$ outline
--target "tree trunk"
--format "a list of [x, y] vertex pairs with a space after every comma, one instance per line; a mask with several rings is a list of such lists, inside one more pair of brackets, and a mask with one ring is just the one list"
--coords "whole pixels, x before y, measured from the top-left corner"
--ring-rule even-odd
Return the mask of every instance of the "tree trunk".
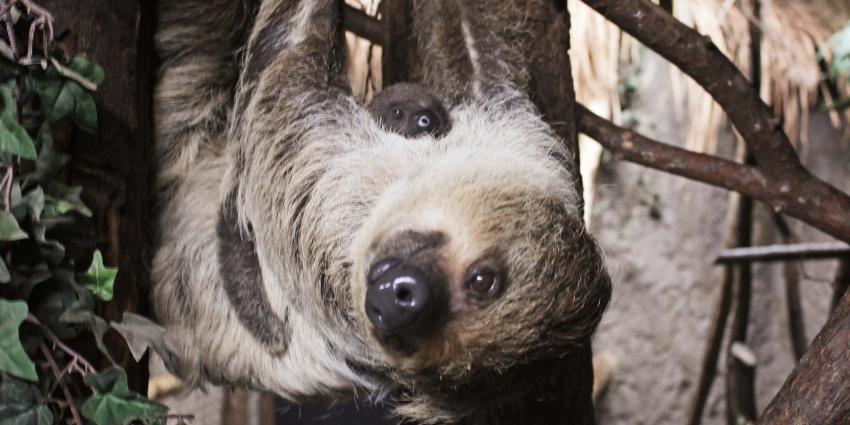
[[[95, 234], [70, 235], [68, 254], [75, 259], [77, 267], [86, 267], [92, 258], [85, 258], [92, 248], [98, 247], [103, 251], [106, 264], [119, 268], [112, 301], [101, 306], [101, 312], [107, 320], [120, 322], [124, 311], [149, 314], [148, 296], [151, 236], [154, 221], [149, 198], [150, 190], [152, 142], [153, 2], [142, 0], [74, 0], [45, 0], [40, 3], [54, 15], [57, 35], [67, 34], [59, 43], [70, 55], [79, 54], [94, 60], [105, 69], [106, 78], [94, 95], [98, 113], [98, 128], [96, 134], [88, 134], [74, 129], [69, 125], [55, 132], [56, 143], [73, 155], [66, 174], [70, 184], [83, 186], [83, 199], [92, 210]], [[126, 370], [131, 389], [146, 394], [148, 371], [146, 357], [138, 364], [132, 358], [123, 339], [112, 330], [106, 334], [106, 343], [115, 358]]]

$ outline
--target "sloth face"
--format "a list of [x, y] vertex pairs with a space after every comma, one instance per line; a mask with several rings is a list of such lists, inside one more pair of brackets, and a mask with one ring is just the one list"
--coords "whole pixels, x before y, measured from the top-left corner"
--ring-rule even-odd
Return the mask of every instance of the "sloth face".
[[374, 343], [387, 366], [410, 388], [466, 385], [473, 379], [499, 375], [530, 362], [563, 356], [570, 344], [591, 334], [607, 304], [610, 284], [594, 241], [587, 234], [577, 211], [570, 170], [564, 169], [557, 141], [544, 132], [510, 133], [464, 121], [461, 115], [453, 130], [427, 150], [407, 145], [387, 155], [410, 159], [394, 169], [393, 182], [380, 195], [367, 222], [359, 229], [353, 255], [352, 298], [358, 321]]

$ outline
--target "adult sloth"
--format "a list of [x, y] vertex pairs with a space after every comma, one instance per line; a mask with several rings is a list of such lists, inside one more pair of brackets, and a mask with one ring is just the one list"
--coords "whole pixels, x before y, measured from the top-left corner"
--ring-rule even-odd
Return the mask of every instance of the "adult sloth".
[[527, 94], [527, 73], [521, 52], [528, 44], [520, 8], [510, 2], [423, 1], [415, 7], [416, 32], [422, 57], [421, 81], [449, 102], [452, 128], [438, 140], [427, 134], [413, 141], [385, 130], [351, 95], [345, 76], [337, 0], [162, 0], [157, 41], [162, 63], [156, 95], [159, 222], [158, 246], [153, 265], [153, 303], [173, 356], [169, 366], [193, 384], [208, 380], [271, 390], [292, 401], [322, 396], [337, 398], [366, 393], [378, 398], [400, 387], [398, 414], [418, 422], [435, 423], [522, 421], [520, 400], [547, 398], [545, 389], [570, 373], [561, 359], [591, 336], [610, 298], [610, 284], [595, 243], [583, 227], [571, 153], [538, 115]]

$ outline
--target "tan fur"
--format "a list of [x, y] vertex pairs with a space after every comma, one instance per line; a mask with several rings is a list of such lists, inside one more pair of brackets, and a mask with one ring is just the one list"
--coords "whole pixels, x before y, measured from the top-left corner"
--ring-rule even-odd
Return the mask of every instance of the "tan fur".
[[[424, 423], [455, 422], [512, 400], [535, 386], [522, 373], [524, 365], [559, 358], [570, 345], [592, 334], [608, 301], [611, 288], [598, 251], [582, 225], [571, 154], [537, 114], [525, 92], [526, 72], [511, 28], [485, 27], [481, 22], [499, 22], [488, 9], [519, 17], [521, 11], [487, 2], [471, 7], [456, 1], [424, 2], [415, 8], [424, 60], [436, 68], [421, 68], [422, 79], [452, 103], [452, 129], [440, 140], [426, 135], [413, 141], [384, 130], [350, 94], [344, 75], [335, 2], [266, 0], [259, 2], [181, 0], [160, 3], [159, 47], [164, 60], [157, 91], [160, 220], [159, 243], [153, 266], [155, 307], [174, 357], [170, 365], [193, 385], [209, 381], [268, 389], [294, 401], [317, 396], [381, 395], [398, 385], [408, 390], [399, 412]], [[437, 255], [452, 295], [446, 324], [410, 355], [398, 354], [376, 337], [363, 311], [366, 272], [384, 241], [405, 230], [442, 233], [447, 239]], [[230, 251], [215, 226], [232, 209], [239, 224], [237, 235], [254, 245], [260, 274], [246, 277], [243, 287], [256, 280], [272, 314], [288, 327], [283, 344], [261, 340], [229, 296], [219, 265]], [[483, 255], [499, 258], [509, 278], [503, 294], [489, 306], [470, 305], [462, 295], [465, 269]], [[465, 59], [474, 65], [438, 68], [443, 58]], [[448, 9], [461, 9], [456, 22], [431, 15]], [[188, 12], [201, 4], [214, 15], [199, 18]], [[220, 43], [215, 49], [205, 44], [214, 38]]]

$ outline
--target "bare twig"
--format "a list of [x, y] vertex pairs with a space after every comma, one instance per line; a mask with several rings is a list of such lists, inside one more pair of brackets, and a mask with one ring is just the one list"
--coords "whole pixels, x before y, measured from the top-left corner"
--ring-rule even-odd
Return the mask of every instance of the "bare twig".
[[91, 91], [97, 91], [97, 85], [93, 82], [87, 79], [78, 73], [71, 69], [61, 64], [59, 61], [52, 57], [50, 57], [50, 62], [56, 69], [59, 74], [75, 81], [85, 88]]
[[166, 423], [170, 420], [178, 420], [177, 425], [184, 424], [188, 421], [193, 421], [195, 418], [195, 416], [191, 414], [167, 414], [169, 415], [164, 415], [159, 418], [163, 419]]
[[801, 163], [780, 122], [737, 68], [710, 40], [675, 19], [647, 0], [582, 0], [587, 4], [643, 43], [676, 65], [709, 92], [726, 112], [730, 120], [743, 138], [755, 159], [759, 170], [770, 184], [767, 192], [774, 192], [766, 201], [778, 211], [784, 211], [842, 240], [850, 242], [850, 197], [810, 173]]
[[[783, 264], [785, 284], [786, 302], [788, 317], [789, 334], [795, 358], [798, 362], [805, 352], [808, 342], [805, 331], [805, 324], [802, 305], [799, 292], [800, 277], [799, 268], [801, 263], [790, 261]], [[796, 242], [796, 238], [786, 220], [780, 214], [774, 214], [773, 219], [784, 243], [788, 244]]]
[[743, 262], [768, 262], [777, 261], [831, 259], [850, 255], [850, 246], [842, 242], [825, 242], [821, 243], [780, 244], [765, 246], [751, 247], [722, 250], [715, 262], [719, 264], [725, 264]]
[[18, 52], [17, 43], [13, 26], [12, 9], [16, 2], [16, 0], [3, 0], [0, 3], [0, 19], [4, 24], [9, 44], [14, 58], [18, 58]]
[[76, 424], [79, 425], [83, 425], [83, 422], [77, 410], [73, 399], [67, 386], [63, 380], [64, 375], [60, 371], [48, 348], [43, 341], [40, 344], [40, 349], [47, 360], [51, 370], [52, 370], [57, 381], [62, 389], [69, 408]]
[[[730, 330], [728, 350], [726, 354], [726, 384], [727, 424], [732, 425], [737, 425], [740, 417], [753, 421], [756, 417], [754, 382], [754, 375], [751, 367], [742, 362], [739, 357], [734, 355], [733, 348], [738, 344], [746, 345], [752, 294], [752, 271], [750, 263], [742, 263], [731, 267], [735, 269], [732, 324]], [[740, 196], [735, 203], [740, 204], [737, 209], [738, 219], [734, 232], [737, 246], [748, 246], [752, 244], [752, 235], [754, 202], [752, 198], [745, 196]]]
[[24, 5], [27, 9], [27, 14], [33, 15], [35, 18], [30, 24], [26, 59], [32, 59], [33, 47], [35, 43], [35, 31], [41, 28], [42, 36], [42, 45], [45, 57], [49, 57], [49, 48], [54, 38], [53, 17], [50, 12], [30, 0], [13, 0], [12, 2], [18, 2]]
[[77, 362], [83, 366], [85, 374], [86, 373], [96, 372], [96, 368], [90, 363], [79, 353], [64, 343], [48, 328], [44, 325], [33, 315], [30, 312], [25, 320], [37, 326], [44, 335], [50, 340], [53, 345], [70, 356], [71, 356], [73, 362]]
[[839, 264], [834, 281], [834, 287], [833, 298], [830, 311], [834, 311], [838, 306], [842, 298], [846, 293], [850, 293], [847, 288], [850, 288], [850, 257], [843, 257]]
[[723, 271], [723, 276], [711, 324], [703, 357], [703, 362], [697, 387], [688, 410], [688, 425], [700, 425], [704, 409], [715, 378], [719, 356], [723, 343], [725, 330], [732, 303], [732, 289], [734, 282], [734, 268], [726, 266]]

